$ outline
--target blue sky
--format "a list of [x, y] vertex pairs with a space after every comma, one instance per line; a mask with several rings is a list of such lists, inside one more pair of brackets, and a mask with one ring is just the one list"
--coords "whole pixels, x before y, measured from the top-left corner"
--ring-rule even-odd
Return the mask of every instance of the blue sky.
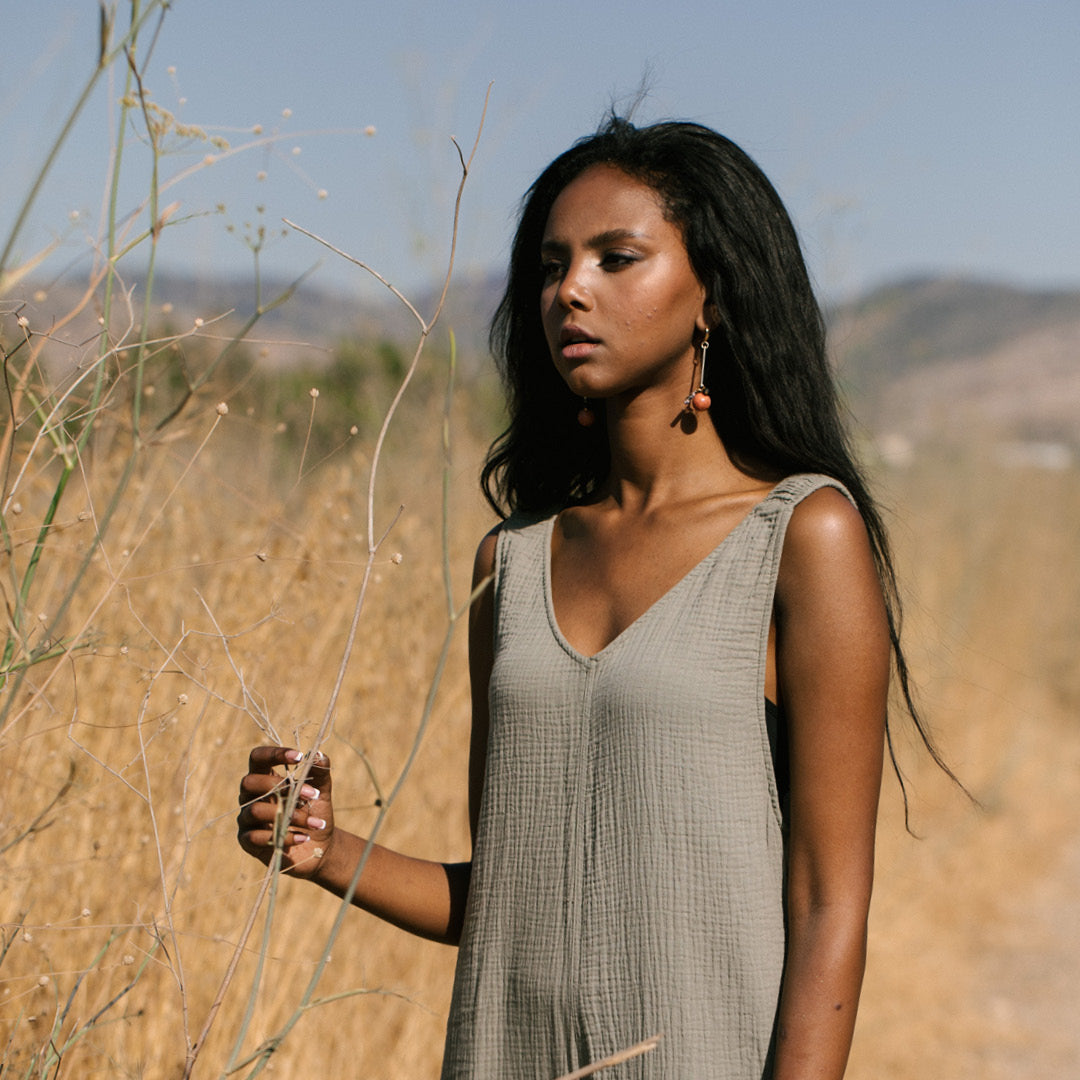
[[[163, 264], [202, 273], [249, 273], [251, 258], [240, 239], [245, 222], [296, 220], [411, 289], [434, 278], [445, 257], [458, 162], [449, 137], [472, 143], [488, 83], [493, 84], [486, 126], [463, 204], [460, 268], [483, 269], [504, 263], [517, 200], [541, 167], [645, 81], [650, 89], [637, 118], [687, 117], [712, 125], [742, 144], [772, 177], [796, 219], [815, 279], [826, 298], [837, 299], [913, 272], [967, 273], [1036, 286], [1080, 286], [1080, 5], [1074, 0], [910, 0], [905, 5], [852, 0], [773, 0], [654, 3], [366, 2], [329, 0], [174, 0], [149, 63], [147, 83], [157, 103], [236, 146], [251, 140], [254, 124], [279, 140], [220, 160], [170, 189], [163, 201], [182, 204], [160, 244]], [[98, 6], [90, 0], [2, 0], [6, 59], [0, 74], [0, 235], [6, 236], [11, 214], [96, 59]], [[78, 265], [99, 220], [118, 86], [103, 84], [93, 96], [16, 249], [24, 259], [57, 234], [66, 238], [52, 266]], [[337, 287], [360, 287], [360, 273], [296, 233], [266, 246], [264, 269], [293, 276], [322, 259], [315, 280]], [[164, 158], [164, 177], [202, 161], [208, 147], [198, 143]], [[148, 155], [135, 148], [124, 200], [134, 206], [148, 169]]]

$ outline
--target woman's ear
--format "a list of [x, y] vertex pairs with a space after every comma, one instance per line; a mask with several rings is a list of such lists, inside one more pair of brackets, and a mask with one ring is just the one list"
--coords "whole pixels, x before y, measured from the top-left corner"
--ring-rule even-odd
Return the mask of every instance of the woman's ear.
[[696, 329], [702, 334], [719, 323], [719, 309], [710, 301], [706, 300], [703, 305], [702, 310], [695, 322]]

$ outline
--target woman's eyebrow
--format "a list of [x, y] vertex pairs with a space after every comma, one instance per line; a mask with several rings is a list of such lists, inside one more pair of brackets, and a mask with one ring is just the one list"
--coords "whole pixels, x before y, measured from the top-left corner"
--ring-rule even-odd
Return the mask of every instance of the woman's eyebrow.
[[636, 230], [625, 228], [619, 228], [602, 232], [594, 236], [587, 242], [589, 247], [602, 247], [622, 241], [646, 238], [646, 234]]
[[[635, 239], [648, 239], [647, 234], [631, 229], [616, 228], [599, 233], [585, 241], [585, 247], [592, 249], [604, 247], [612, 244]], [[566, 242], [555, 238], [543, 240], [541, 246], [541, 251], [565, 251], [569, 246]]]

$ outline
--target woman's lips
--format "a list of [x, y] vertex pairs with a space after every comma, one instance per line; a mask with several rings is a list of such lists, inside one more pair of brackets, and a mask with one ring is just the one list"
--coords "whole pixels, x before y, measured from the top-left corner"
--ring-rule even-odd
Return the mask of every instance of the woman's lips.
[[579, 360], [587, 358], [599, 345], [597, 341], [580, 340], [570, 342], [562, 346], [560, 350], [562, 356], [567, 360]]
[[577, 326], [567, 326], [560, 331], [559, 340], [560, 354], [567, 360], [581, 360], [590, 355], [599, 346], [599, 341]]

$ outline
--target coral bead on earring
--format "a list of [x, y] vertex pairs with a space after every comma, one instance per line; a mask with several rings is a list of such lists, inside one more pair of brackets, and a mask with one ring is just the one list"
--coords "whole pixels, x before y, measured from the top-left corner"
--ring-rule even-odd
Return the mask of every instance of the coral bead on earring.
[[577, 414], [577, 421], [580, 426], [584, 428], [590, 428], [595, 422], [595, 415], [590, 406], [587, 398], [582, 398], [582, 405]]
[[684, 404], [688, 411], [705, 412], [711, 407], [711, 398], [704, 382], [704, 376], [706, 355], [709, 344], [709, 331], [707, 327], [700, 346], [701, 354], [699, 375], [697, 389], [686, 398]]

